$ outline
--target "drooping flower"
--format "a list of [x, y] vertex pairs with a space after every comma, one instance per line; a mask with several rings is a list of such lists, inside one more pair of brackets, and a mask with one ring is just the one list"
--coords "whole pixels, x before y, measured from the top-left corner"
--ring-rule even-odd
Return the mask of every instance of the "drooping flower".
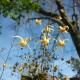
[[21, 67], [17, 70], [19, 70], [19, 72], [23, 72], [24, 69]]
[[59, 34], [60, 33], [66, 32], [66, 34], [69, 29], [69, 27], [67, 26], [60, 26]]
[[63, 47], [65, 44], [66, 40], [69, 40], [67, 39], [62, 39], [58, 38], [58, 42], [56, 46], [58, 46]]
[[16, 37], [20, 39], [20, 42], [17, 43], [20, 44], [22, 47], [27, 46], [30, 50], [31, 51], [32, 51], [29, 45], [28, 44], [29, 40], [30, 42], [30, 38], [25, 38], [23, 39], [22, 37], [18, 36], [14, 36], [12, 37]]
[[3, 67], [6, 68], [7, 66], [6, 62], [5, 64], [4, 62]]
[[58, 41], [58, 45], [61, 47], [63, 47], [65, 44], [65, 39], [60, 39], [59, 37]]
[[62, 18], [59, 14], [56, 18], [59, 20], [63, 19]]
[[60, 9], [61, 12], [64, 13], [64, 9]]
[[[63, 54], [62, 46], [63, 47], [64, 46], [66, 41], [70, 39], [63, 39], [65, 38], [62, 39], [58, 38], [56, 46], [60, 46]], [[56, 47], [55, 46], [55, 48], [56, 48]]]
[[44, 46], [48, 47], [49, 41], [52, 40], [56, 40], [53, 38], [46, 38], [46, 35], [44, 33], [43, 38], [43, 39], [38, 41], [38, 43], [37, 41], [35, 45], [39, 43], [40, 41]]
[[49, 26], [51, 25], [47, 25], [45, 28], [45, 29], [42, 30], [42, 33], [44, 33], [44, 32], [48, 34], [49, 36], [50, 34], [51, 29], [52, 30], [55, 31], [50, 27]]
[[36, 24], [41, 24], [42, 21], [38, 19], [36, 19]]

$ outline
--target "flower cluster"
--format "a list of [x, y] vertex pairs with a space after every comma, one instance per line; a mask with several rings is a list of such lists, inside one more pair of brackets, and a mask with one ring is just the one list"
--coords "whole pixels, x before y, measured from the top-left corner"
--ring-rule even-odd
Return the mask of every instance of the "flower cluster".
[[[65, 46], [65, 44], [68, 39], [67, 39], [62, 38], [61, 40], [60, 36], [58, 39], [53, 38], [51, 34], [51, 32], [54, 32], [54, 30], [53, 26], [49, 25], [47, 25], [43, 30], [42, 28], [41, 34], [44, 35], [40, 37], [42, 37], [40, 40], [36, 41], [34, 45], [34, 48], [33, 52], [32, 50], [30, 46], [29, 47], [29, 43], [32, 39], [33, 38], [35, 39], [35, 37], [32, 37], [28, 38], [29, 37], [24, 38], [20, 36], [13, 36], [13, 38], [18, 38], [21, 40], [16, 44], [18, 44], [23, 48], [27, 46], [29, 49], [31, 51], [34, 53], [32, 54], [28, 53], [28, 54], [26, 53], [22, 55], [18, 56], [20, 60], [24, 60], [25, 58], [26, 62], [21, 63], [17, 63], [12, 67], [11, 68], [13, 71], [13, 73], [17, 71], [21, 73], [22, 73], [26, 70], [24, 69], [28, 69], [29, 70], [28, 74], [29, 72], [29, 76], [25, 79], [32, 78], [34, 79], [35, 77], [35, 80], [37, 80], [39, 79], [37, 78], [41, 78], [39, 80], [40, 80], [46, 79], [45, 80], [49, 79], [49, 78], [46, 73], [48, 73], [48, 71], [53, 72], [53, 74], [57, 72], [59, 68], [59, 65], [56, 65], [52, 66], [54, 65], [49, 65], [49, 62], [54, 62], [52, 61], [57, 60], [57, 57], [55, 55], [51, 54], [52, 53], [48, 51], [48, 47], [50, 43], [51, 40], [56, 42], [56, 44], [55, 48], [58, 46], [62, 47], [61, 48]], [[62, 33], [67, 33], [69, 29], [69, 27], [65, 25], [66, 26], [60, 26], [59, 31], [60, 35]], [[35, 47], [39, 44], [37, 43], [41, 43], [40, 50], [42, 51], [38, 54], [36, 54], [36, 50]], [[56, 76], [52, 77], [51, 76], [52, 80], [62, 80], [58, 77], [54, 77]], [[41, 24], [42, 21], [38, 19], [36, 19], [36, 24]], [[63, 80], [68, 80], [70, 79], [66, 76], [65, 75]], [[61, 16], [57, 16], [56, 19], [60, 20], [62, 19]], [[4, 63], [3, 66], [5, 68], [8, 66], [7, 63]], [[62, 60], [64, 60], [63, 58]], [[29, 77], [30, 76], [32, 77]]]

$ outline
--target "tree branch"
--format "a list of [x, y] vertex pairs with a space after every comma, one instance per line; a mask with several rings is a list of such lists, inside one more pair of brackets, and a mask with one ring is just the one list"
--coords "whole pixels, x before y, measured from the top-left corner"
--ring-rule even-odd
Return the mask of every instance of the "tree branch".
[[[57, 6], [62, 18], [62, 20], [64, 24], [69, 26], [70, 27], [69, 32], [70, 33], [75, 46], [79, 56], [80, 58], [80, 32], [78, 32], [77, 28], [78, 27], [74, 28], [74, 25], [70, 24], [72, 23], [70, 22], [65, 10], [64, 9], [63, 5], [62, 4], [61, 0], [56, 0], [56, 2]], [[77, 40], [77, 41], [76, 42], [76, 40]]]
[[[76, 27], [74, 30], [74, 27], [68, 17], [65, 10], [64, 9], [63, 5], [62, 4], [61, 0], [56, 0], [56, 3], [59, 11], [62, 18], [62, 20], [61, 20], [64, 24], [69, 26], [70, 30], [69, 28], [69, 33], [70, 33], [75, 46], [78, 53], [79, 58], [80, 56], [80, 31], [79, 33]], [[58, 14], [50, 12], [48, 12], [41, 8], [38, 9], [40, 10], [36, 12], [39, 13], [45, 16], [47, 16], [51, 18], [56, 18], [54, 17], [58, 16]], [[57, 23], [58, 23], [58, 22], [57, 21]], [[77, 41], [76, 42], [76, 40], [77, 40]]]
[[59, 25], [63, 26], [63, 23], [59, 20], [56, 19], [56, 18], [44, 17], [36, 17], [32, 18], [28, 18], [28, 20], [32, 20], [39, 19], [46, 19], [54, 21], [54, 22], [59, 24]]

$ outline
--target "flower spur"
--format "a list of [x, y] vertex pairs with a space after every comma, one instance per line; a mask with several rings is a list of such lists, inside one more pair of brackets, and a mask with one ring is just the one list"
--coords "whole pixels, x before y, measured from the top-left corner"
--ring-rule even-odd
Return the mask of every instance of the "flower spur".
[[[60, 47], [62, 51], [63, 54], [63, 52], [62, 47], [65, 46], [65, 42], [70, 39], [60, 39], [59, 37], [57, 41], [56, 39], [57, 43], [56, 46], [60, 46]], [[55, 48], [56, 50], [56, 47]]]
[[67, 26], [60, 26], [59, 33], [60, 33], [66, 32], [66, 34], [69, 29], [69, 27]]

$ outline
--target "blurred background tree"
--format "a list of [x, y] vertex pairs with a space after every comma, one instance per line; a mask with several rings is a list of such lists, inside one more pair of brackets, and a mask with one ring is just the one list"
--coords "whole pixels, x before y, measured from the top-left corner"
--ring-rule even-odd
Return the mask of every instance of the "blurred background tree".
[[74, 71], [75, 69], [77, 72], [78, 73], [74, 76], [80, 78], [80, 60], [74, 58], [74, 60], [71, 60], [71, 65]]

